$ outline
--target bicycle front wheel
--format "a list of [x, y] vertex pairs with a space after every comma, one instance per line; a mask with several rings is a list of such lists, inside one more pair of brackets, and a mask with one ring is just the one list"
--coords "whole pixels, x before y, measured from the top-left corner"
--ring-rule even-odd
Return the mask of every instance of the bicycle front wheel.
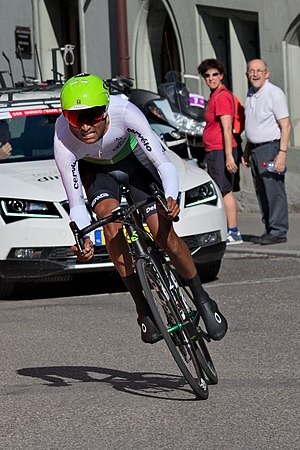
[[[218, 378], [216, 370], [213, 362], [205, 342], [205, 338], [200, 331], [200, 327], [198, 327], [199, 334], [197, 339], [193, 342], [194, 350], [198, 357], [199, 363], [201, 363], [201, 366], [210, 384], [218, 384]], [[188, 304], [189, 295], [187, 294], [186, 289], [182, 282], [175, 273], [174, 271], [166, 261], [163, 265], [165, 272], [170, 282], [170, 289], [174, 297], [175, 295], [177, 305], [179, 306], [180, 310], [185, 311], [186, 315], [191, 309], [191, 304], [192, 303]]]
[[[217, 384], [218, 382], [218, 376], [213, 362], [204, 339], [201, 335], [195, 344], [196, 350], [196, 352], [200, 352], [201, 356], [202, 366], [205, 373], [211, 385], [212, 384]], [[200, 355], [198, 355], [199, 357], [200, 359]]]
[[137, 263], [137, 272], [141, 282], [144, 292], [146, 298], [150, 307], [157, 325], [174, 359], [186, 380], [198, 398], [204, 399], [208, 399], [208, 387], [205, 378], [205, 374], [202, 368], [200, 352], [196, 350], [197, 348], [185, 332], [178, 324], [178, 320], [174, 312], [172, 301], [172, 294], [168, 286], [168, 282], [165, 278], [166, 275], [158, 268], [154, 262], [150, 260], [140, 259]]

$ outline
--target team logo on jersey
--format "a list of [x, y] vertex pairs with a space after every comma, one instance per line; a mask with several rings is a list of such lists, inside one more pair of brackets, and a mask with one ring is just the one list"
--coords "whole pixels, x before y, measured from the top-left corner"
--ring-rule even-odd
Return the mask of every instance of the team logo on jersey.
[[141, 142], [146, 149], [147, 151], [151, 152], [152, 150], [152, 149], [150, 145], [148, 140], [140, 133], [137, 130], [131, 129], [128, 128], [127, 131], [132, 133], [139, 138]]
[[74, 189], [78, 189], [79, 187], [78, 178], [76, 170], [76, 166], [77, 162], [76, 160], [75, 162], [71, 164], [71, 167], [73, 179], [73, 185]]

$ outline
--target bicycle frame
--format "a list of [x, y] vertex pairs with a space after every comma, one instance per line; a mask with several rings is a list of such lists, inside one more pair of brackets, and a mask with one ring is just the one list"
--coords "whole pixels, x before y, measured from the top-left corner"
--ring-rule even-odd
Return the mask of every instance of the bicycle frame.
[[[151, 188], [154, 193], [152, 197], [136, 204], [131, 197], [129, 189], [125, 186], [121, 186], [122, 192], [126, 199], [128, 206], [120, 206], [111, 211], [111, 215], [98, 220], [80, 231], [75, 222], [70, 223], [78, 247], [83, 252], [84, 244], [84, 237], [90, 232], [111, 222], [121, 222], [125, 233], [125, 238], [132, 258], [133, 266], [137, 273], [143, 287], [144, 294], [161, 333], [178, 366], [195, 393], [200, 398], [207, 398], [208, 394], [207, 385], [204, 379], [206, 375], [215, 385], [218, 379], [210, 356], [203, 339], [210, 341], [208, 336], [199, 325], [199, 314], [187, 303], [187, 298], [193, 300], [190, 294], [170, 265], [154, 240], [150, 232], [145, 229], [143, 216], [141, 208], [154, 199], [164, 204], [159, 191]], [[163, 317], [159, 311], [158, 303], [163, 311]], [[191, 371], [191, 367], [196, 371], [194, 376]]]
[[[164, 260], [159, 255], [160, 250], [153, 238], [150, 232], [145, 231], [142, 215], [140, 209], [155, 198], [165, 209], [166, 207], [164, 199], [161, 193], [155, 184], [151, 184], [151, 189], [154, 195], [148, 199], [141, 202], [135, 203], [131, 197], [129, 189], [125, 185], [120, 185], [122, 193], [125, 197], [128, 206], [124, 207], [120, 206], [111, 211], [111, 215], [105, 218], [96, 221], [81, 230], [79, 230], [75, 222], [70, 222], [70, 227], [74, 235], [77, 246], [82, 251], [84, 247], [84, 236], [90, 232], [108, 223], [116, 221], [122, 222], [125, 233], [125, 237], [129, 250], [129, 252], [132, 257], [134, 267], [136, 267], [136, 261], [142, 258], [154, 261], [156, 268], [164, 272], [165, 270], [163, 266]], [[168, 330], [170, 333], [182, 329], [183, 324], [181, 323], [182, 319], [177, 310], [171, 302], [172, 313], [178, 318], [178, 324]], [[186, 312], [187, 318], [192, 318], [196, 316], [195, 311]], [[185, 288], [186, 295], [191, 299], [193, 298]], [[170, 286], [165, 285], [163, 289], [169, 290]]]

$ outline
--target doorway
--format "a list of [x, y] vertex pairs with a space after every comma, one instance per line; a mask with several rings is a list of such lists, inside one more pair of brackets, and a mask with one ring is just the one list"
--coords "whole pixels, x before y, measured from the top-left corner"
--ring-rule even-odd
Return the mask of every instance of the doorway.
[[168, 3], [163, 0], [149, 0], [143, 1], [138, 15], [138, 22], [136, 35], [134, 40], [135, 44], [134, 63], [133, 72], [137, 87], [143, 89], [151, 90], [157, 93], [157, 86], [165, 81], [165, 75], [169, 70], [183, 71], [183, 53], [179, 43], [179, 33], [176, 27], [172, 12]]

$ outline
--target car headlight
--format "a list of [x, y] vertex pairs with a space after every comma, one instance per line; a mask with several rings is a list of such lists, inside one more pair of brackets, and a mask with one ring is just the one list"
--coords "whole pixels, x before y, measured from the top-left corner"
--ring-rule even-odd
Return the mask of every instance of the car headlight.
[[8, 223], [28, 218], [62, 218], [59, 212], [53, 203], [49, 202], [27, 200], [23, 199], [0, 199], [0, 208], [2, 217], [6, 223]]
[[180, 113], [174, 113], [175, 121], [176, 119], [177, 126], [180, 132], [186, 133], [190, 135], [197, 136], [202, 136], [205, 125], [205, 122], [200, 122], [186, 116]]
[[185, 207], [189, 207], [197, 205], [204, 203], [210, 203], [216, 206], [218, 198], [217, 193], [212, 181], [206, 183], [186, 191], [185, 194]]

